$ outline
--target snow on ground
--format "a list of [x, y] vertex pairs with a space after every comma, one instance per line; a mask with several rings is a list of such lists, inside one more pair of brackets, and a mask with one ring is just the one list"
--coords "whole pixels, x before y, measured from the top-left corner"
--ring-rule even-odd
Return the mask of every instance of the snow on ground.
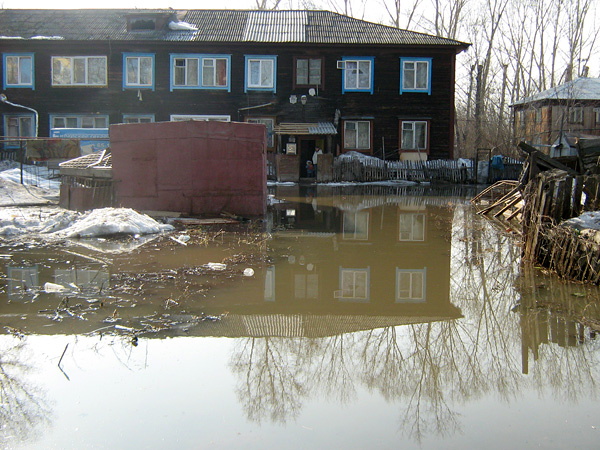
[[580, 230], [587, 229], [600, 230], [600, 211], [593, 211], [584, 213], [578, 217], [572, 218], [563, 222], [562, 225], [569, 226], [576, 229]]

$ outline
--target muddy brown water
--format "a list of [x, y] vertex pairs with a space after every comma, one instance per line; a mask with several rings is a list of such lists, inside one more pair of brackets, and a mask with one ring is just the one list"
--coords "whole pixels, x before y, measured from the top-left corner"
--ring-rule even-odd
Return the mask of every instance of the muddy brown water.
[[1, 247], [0, 338], [0, 444], [6, 448], [442, 448], [596, 448], [599, 441], [598, 389], [600, 378], [598, 331], [600, 295], [595, 287], [567, 283], [522, 264], [514, 237], [504, 229], [473, 214], [467, 199], [472, 193], [423, 187], [306, 187], [293, 186], [271, 187], [274, 201], [265, 220], [220, 231], [215, 228], [192, 228], [175, 232], [172, 237], [189, 236], [186, 246], [166, 235], [135, 239], [73, 241], [53, 246], [5, 241]]

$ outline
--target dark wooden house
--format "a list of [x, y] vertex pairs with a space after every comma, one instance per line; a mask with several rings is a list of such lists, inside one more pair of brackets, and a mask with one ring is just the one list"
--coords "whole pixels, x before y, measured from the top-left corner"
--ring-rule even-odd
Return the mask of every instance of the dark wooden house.
[[[269, 152], [296, 154], [302, 177], [305, 163], [319, 146], [327, 155], [356, 151], [381, 157], [407, 159], [453, 157], [455, 56], [469, 45], [458, 41], [384, 26], [325, 11], [174, 10], [112, 9], [80, 10], [30, 10], [0, 9], [0, 40], [3, 101], [0, 105], [3, 137], [38, 135], [45, 138], [59, 128], [107, 128], [109, 124], [185, 120], [220, 120], [262, 123], [267, 127]], [[15, 143], [4, 139], [5, 147]]]

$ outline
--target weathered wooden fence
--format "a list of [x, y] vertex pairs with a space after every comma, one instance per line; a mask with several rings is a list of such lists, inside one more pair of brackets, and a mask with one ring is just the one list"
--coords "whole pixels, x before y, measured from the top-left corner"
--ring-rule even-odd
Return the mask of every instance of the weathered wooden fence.
[[600, 175], [586, 176], [581, 175], [573, 176], [562, 170], [556, 169], [540, 173], [536, 178], [529, 182], [524, 193], [525, 205], [523, 215], [523, 234], [524, 244], [523, 255], [524, 259], [533, 261], [556, 272], [561, 277], [600, 284], [600, 234], [593, 230], [586, 232], [560, 224], [565, 220], [579, 216], [582, 212], [597, 210], [599, 203]]
[[[333, 180], [339, 182], [343, 181], [368, 182], [391, 180], [401, 180], [421, 182], [428, 181], [443, 181], [457, 184], [476, 183], [476, 175], [473, 161], [457, 160], [402, 161], [386, 161], [373, 158], [351, 158], [339, 157], [334, 160], [333, 167]], [[493, 175], [497, 177], [501, 176], [505, 179], [517, 179], [522, 169], [522, 162], [510, 160], [505, 164], [504, 169], [496, 171]]]

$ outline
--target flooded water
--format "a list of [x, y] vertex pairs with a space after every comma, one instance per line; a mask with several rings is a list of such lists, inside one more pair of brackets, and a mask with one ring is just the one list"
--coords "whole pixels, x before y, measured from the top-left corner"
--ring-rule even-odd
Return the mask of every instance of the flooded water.
[[166, 236], [115, 241], [96, 239], [49, 247], [34, 243], [6, 244], [0, 248], [1, 283], [0, 322], [6, 334], [0, 335], [0, 444], [6, 448], [186, 448], [508, 448], [598, 448], [599, 432], [600, 345], [595, 332], [600, 324], [598, 288], [566, 283], [520, 264], [520, 251], [509, 231], [472, 214], [467, 192], [446, 192], [425, 187], [316, 187], [273, 186], [275, 199], [265, 223], [223, 232], [194, 228], [179, 233], [190, 238], [185, 245]]

